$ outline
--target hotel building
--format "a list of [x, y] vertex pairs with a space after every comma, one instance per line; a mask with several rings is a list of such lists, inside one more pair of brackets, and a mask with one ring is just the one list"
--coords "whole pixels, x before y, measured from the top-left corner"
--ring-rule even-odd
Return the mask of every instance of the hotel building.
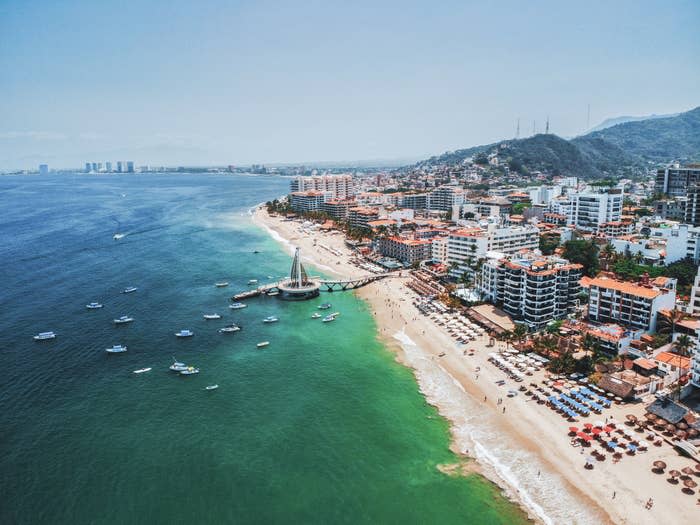
[[409, 265], [426, 260], [431, 258], [432, 241], [428, 239], [409, 239], [398, 237], [387, 237], [378, 239], [378, 250], [382, 255], [396, 259], [405, 264]]
[[330, 192], [332, 198], [346, 199], [350, 197], [354, 194], [354, 187], [352, 175], [322, 175], [320, 176], [312, 176], [308, 177], [302, 176], [297, 177], [291, 180], [290, 185], [290, 193], [312, 191]]

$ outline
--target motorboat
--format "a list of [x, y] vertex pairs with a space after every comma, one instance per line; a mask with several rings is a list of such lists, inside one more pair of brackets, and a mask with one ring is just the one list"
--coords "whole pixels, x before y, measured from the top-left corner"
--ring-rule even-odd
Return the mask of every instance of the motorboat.
[[219, 314], [213, 313], [215, 314], [205, 314], [204, 313], [203, 318], [207, 320], [212, 320], [221, 319], [222, 316]]
[[262, 321], [265, 323], [271, 323], [278, 322], [279, 320], [277, 317], [273, 316], [268, 316]]
[[134, 318], [127, 316], [122, 316], [117, 319], [114, 319], [114, 324], [120, 325], [121, 324], [126, 324], [130, 323], [134, 321]]
[[332, 304], [330, 303], [324, 303], [320, 305], [319, 304], [318, 309], [319, 309], [323, 310], [328, 309], [332, 307]]
[[192, 337], [195, 333], [187, 329], [183, 329], [176, 333], [174, 335], [181, 338]]
[[114, 345], [114, 346], [105, 350], [108, 353], [123, 353], [127, 351], [127, 347], [126, 346], [118, 345]]
[[322, 320], [322, 322], [331, 322], [336, 320], [335, 316], [331, 315], [327, 315], [329, 316], [325, 316]]
[[336, 317], [340, 315], [340, 312], [334, 312], [328, 315], [331, 316]]
[[253, 254], [254, 252], [254, 254], [258, 254], [261, 252], [258, 250], [254, 250]]
[[249, 285], [257, 284], [258, 282], [258, 280], [256, 279], [250, 279], [248, 282]]
[[234, 324], [229, 325], [218, 330], [220, 334], [221, 333], [231, 333], [236, 332], [241, 330], [241, 328]]
[[215, 282], [215, 287], [221, 288], [226, 287], [229, 285], [229, 282], [217, 282], [216, 284]]
[[267, 295], [270, 296], [275, 296], [279, 295], [279, 291], [277, 290], [274, 290], [267, 292]]
[[185, 369], [180, 371], [180, 375], [190, 375], [197, 374], [201, 371], [199, 369], [191, 366], [189, 366]]
[[87, 310], [88, 309], [99, 309], [103, 307], [103, 305], [99, 303], [95, 302], [92, 302], [86, 305]]
[[150, 367], [146, 368], [144, 368], [136, 370], [133, 371], [134, 374], [140, 374], [151, 371], [153, 369]]
[[128, 287], [123, 290], [122, 291], [121, 293], [125, 294], [132, 293], [138, 290], [138, 289], [139, 288], [131, 286], [133, 287]]
[[323, 316], [320, 315], [322, 314], [320, 314], [316, 312], [317, 313], [313, 313], [311, 316], [312, 319], [317, 319]]
[[45, 340], [53, 339], [57, 336], [54, 332], [50, 331], [48, 332], [42, 332], [34, 336], [33, 335], [33, 339], [38, 341]]
[[172, 371], [180, 372], [187, 369], [189, 367], [184, 363], [174, 361], [174, 363], [168, 368]]
[[247, 306], [246, 304], [238, 302], [232, 304], [228, 307], [231, 309], [239, 309], [246, 308]]
[[217, 384], [213, 384], [215, 385], [209, 385], [205, 387], [205, 390], [214, 390], [219, 388], [219, 385]]
[[115, 240], [119, 240], [123, 238], [127, 234], [120, 233], [116, 233], [113, 235], [113, 239]]
[[268, 346], [270, 344], [269, 341], [264, 341], [262, 342], [261, 342], [256, 345], [258, 349], [259, 348], [260, 348]]

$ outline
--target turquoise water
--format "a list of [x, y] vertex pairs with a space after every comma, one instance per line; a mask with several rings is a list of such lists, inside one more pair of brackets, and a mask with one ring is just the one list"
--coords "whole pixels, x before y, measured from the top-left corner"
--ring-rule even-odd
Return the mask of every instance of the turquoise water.
[[[290, 257], [248, 218], [248, 207], [286, 192], [287, 179], [185, 174], [181, 175], [0, 177], [0, 257], [4, 287], [0, 295], [0, 366], [3, 370], [0, 403], [0, 523], [439, 523], [520, 523], [524, 517], [479, 476], [451, 477], [441, 473], [436, 466], [457, 461], [448, 449], [448, 426], [423, 399], [412, 376], [375, 339], [375, 326], [364, 304], [349, 293], [328, 295], [303, 303], [282, 302], [274, 298], [251, 299], [246, 310], [228, 310], [229, 295], [247, 287], [247, 281], [287, 273]], [[329, 300], [341, 315], [333, 324], [309, 319], [317, 304]], [[168, 370], [173, 358], [200, 367], [200, 375], [181, 378]], [[34, 342], [31, 336], [46, 329], [59, 333], [54, 341]], [[217, 329], [232, 320], [244, 328], [233, 335], [218, 334]], [[108, 356], [103, 349], [118, 343], [129, 346], [126, 354]], [[111, 320], [127, 313], [136, 319], [131, 325], [115, 328]], [[172, 334], [187, 327], [196, 333], [192, 339], [180, 340]], [[204, 321], [203, 313], [222, 313], [222, 321]], [[268, 315], [277, 315], [281, 322], [266, 326], [260, 321]], [[105, 308], [90, 312], [83, 305], [100, 300]], [[230, 280], [230, 288], [214, 288], [214, 281]], [[129, 285], [139, 290], [127, 296], [118, 292]], [[263, 351], [254, 346], [261, 340], [271, 341]], [[140, 375], [131, 372], [145, 366], [154, 370]], [[111, 238], [116, 231], [128, 234], [118, 242]], [[220, 389], [206, 392], [204, 386], [217, 383]]]

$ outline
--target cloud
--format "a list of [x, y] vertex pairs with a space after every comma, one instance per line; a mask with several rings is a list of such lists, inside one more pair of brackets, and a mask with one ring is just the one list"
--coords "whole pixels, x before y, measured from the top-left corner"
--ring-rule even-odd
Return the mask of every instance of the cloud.
[[9, 131], [5, 132], [0, 132], [0, 140], [6, 140], [25, 139], [41, 141], [49, 141], [64, 140], [68, 138], [65, 134], [53, 132], [41, 131]]

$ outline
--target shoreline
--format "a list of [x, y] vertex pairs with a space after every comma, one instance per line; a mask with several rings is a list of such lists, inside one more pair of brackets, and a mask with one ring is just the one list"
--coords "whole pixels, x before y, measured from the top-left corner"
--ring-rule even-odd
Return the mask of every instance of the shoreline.
[[[535, 522], [542, 523], [620, 523], [624, 524], [655, 523], [667, 516], [675, 516], [677, 523], [692, 523], [700, 518], [700, 507], [695, 506], [695, 498], [670, 492], [666, 480], [649, 472], [647, 457], [626, 459], [617, 464], [597, 464], [592, 471], [583, 469], [583, 459], [569, 443], [566, 430], [570, 424], [547, 408], [531, 403], [522, 395], [511, 399], [504, 395], [515, 383], [500, 387], [495, 382], [506, 377], [488, 362], [487, 336], [481, 336], [466, 346], [476, 350], [474, 357], [465, 357], [462, 348], [441, 328], [417, 312], [411, 301], [417, 296], [402, 284], [410, 278], [405, 274], [401, 277], [385, 279], [355, 291], [356, 295], [368, 303], [376, 325], [377, 337], [402, 365], [411, 369], [422, 395], [449, 422], [451, 450], [459, 457], [473, 459], [475, 464], [468, 469], [494, 483]], [[301, 246], [303, 261], [325, 271], [345, 277], [356, 277], [368, 273], [349, 262], [350, 250], [344, 245], [344, 235], [339, 232], [315, 232], [311, 235], [302, 231], [300, 223], [269, 216], [262, 206], [258, 206], [251, 214], [253, 222], [290, 251], [296, 246]], [[630, 407], [617, 407], [614, 417], [622, 422]], [[651, 495], [655, 502], [653, 510], [644, 509], [644, 504]], [[687, 507], [688, 513], [680, 512], [679, 507]]]

